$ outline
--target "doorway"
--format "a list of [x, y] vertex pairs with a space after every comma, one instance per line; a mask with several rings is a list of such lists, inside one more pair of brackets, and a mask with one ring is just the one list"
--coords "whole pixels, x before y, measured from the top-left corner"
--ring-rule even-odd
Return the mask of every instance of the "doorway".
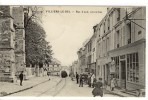
[[121, 68], [121, 87], [125, 89], [126, 89], [126, 64], [125, 60], [121, 61], [120, 60]]
[[106, 77], [107, 85], [110, 85], [110, 69], [109, 66], [110, 68], [109, 64], [106, 64]]

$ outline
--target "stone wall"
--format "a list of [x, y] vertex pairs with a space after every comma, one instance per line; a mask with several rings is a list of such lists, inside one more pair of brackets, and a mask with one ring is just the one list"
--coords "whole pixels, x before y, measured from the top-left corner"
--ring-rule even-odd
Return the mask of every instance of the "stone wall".
[[24, 14], [23, 7], [19, 6], [21, 7], [13, 7], [13, 11], [14, 23], [16, 25], [16, 29], [15, 34], [16, 34], [15, 39], [15, 57], [16, 61], [15, 63], [16, 67], [16, 71], [18, 72], [23, 71], [25, 71], [26, 66], [25, 65], [25, 37], [24, 22]]
[[2, 13], [0, 16], [0, 81], [9, 81], [13, 82], [13, 81], [15, 78], [16, 73], [23, 70], [24, 71], [26, 67], [25, 66], [25, 39], [24, 22], [24, 16], [23, 7], [4, 6], [3, 6], [0, 6], [0, 10]]
[[12, 8], [9, 6], [0, 6], [0, 11], [3, 12], [1, 16], [0, 17], [1, 21], [0, 19], [0, 81], [9, 81], [13, 82], [13, 81], [15, 74], [15, 60], [14, 49], [15, 41], [14, 43], [15, 35], [15, 31], [13, 27], [13, 21], [12, 12]]

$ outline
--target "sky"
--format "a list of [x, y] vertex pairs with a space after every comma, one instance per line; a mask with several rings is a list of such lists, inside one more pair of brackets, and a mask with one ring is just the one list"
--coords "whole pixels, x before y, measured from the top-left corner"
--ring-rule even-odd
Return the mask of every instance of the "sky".
[[[44, 9], [44, 14], [42, 18], [43, 21], [42, 21], [44, 29], [45, 29], [47, 36], [46, 40], [52, 45], [52, 49], [54, 54], [53, 57], [57, 59], [61, 62], [62, 65], [67, 66], [71, 65], [73, 61], [77, 60], [78, 59], [77, 52], [82, 46], [83, 43], [93, 35], [93, 26], [99, 23], [105, 15], [107, 11], [106, 12], [107, 8], [106, 7], [92, 6], [45, 6]], [[55, 13], [52, 11], [56, 10], [60, 12], [59, 13]], [[64, 13], [62, 12], [63, 10], [64, 12]]]

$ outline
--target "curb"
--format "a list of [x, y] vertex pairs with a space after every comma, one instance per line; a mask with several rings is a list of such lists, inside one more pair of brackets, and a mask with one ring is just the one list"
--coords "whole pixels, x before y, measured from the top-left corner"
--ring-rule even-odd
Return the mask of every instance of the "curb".
[[12, 92], [9, 93], [1, 96], [0, 97], [2, 97], [14, 94], [20, 92], [30, 89], [37, 86], [41, 84], [49, 81], [50, 80], [45, 80], [47, 81], [44, 81], [40, 83], [34, 85], [23, 89]]
[[113, 91], [107, 90], [105, 91], [110, 92], [105, 94], [112, 94], [117, 95], [121, 97], [136, 97], [135, 95], [127, 96], [126, 95], [126, 93], [124, 94], [117, 93]]
[[111, 94], [116, 95], [122, 97], [127, 97], [125, 96], [120, 94], [107, 90], [106, 91], [110, 93], [104, 93], [107, 94]]

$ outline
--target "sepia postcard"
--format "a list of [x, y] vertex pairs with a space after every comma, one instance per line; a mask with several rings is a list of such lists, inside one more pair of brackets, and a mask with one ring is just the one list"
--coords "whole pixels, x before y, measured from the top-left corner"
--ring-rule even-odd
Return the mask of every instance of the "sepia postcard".
[[19, 6], [0, 5], [0, 97], [17, 97], [15, 96], [32, 97], [145, 97], [146, 87], [146, 6], [63, 6], [32, 6], [28, 5], [24, 6], [23, 5]]

